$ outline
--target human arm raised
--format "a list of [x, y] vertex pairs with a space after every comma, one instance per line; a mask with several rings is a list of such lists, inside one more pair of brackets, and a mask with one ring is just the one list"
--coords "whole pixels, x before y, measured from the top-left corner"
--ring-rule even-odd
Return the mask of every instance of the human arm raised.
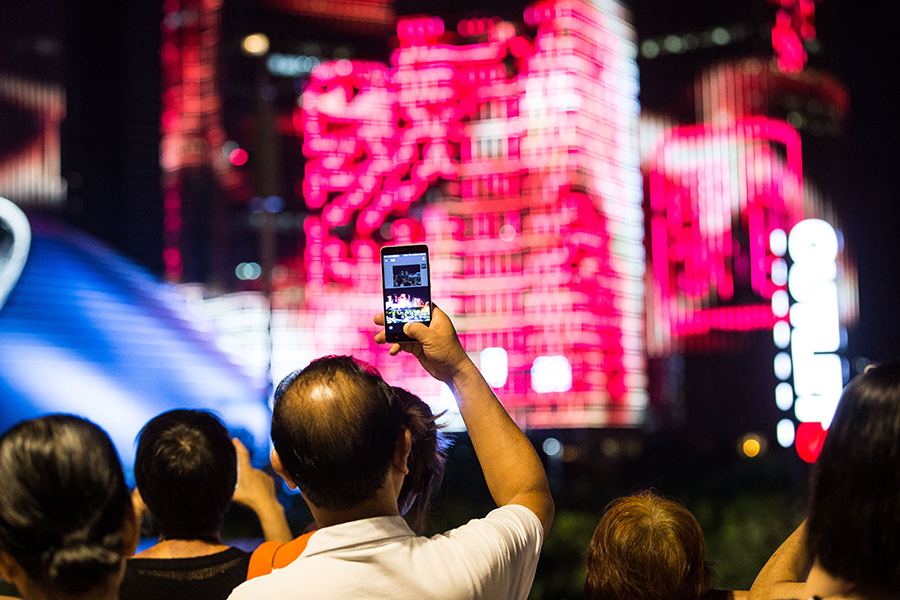
[[293, 537], [285, 515], [284, 509], [277, 499], [275, 492], [275, 482], [273, 478], [263, 471], [254, 468], [251, 464], [248, 449], [235, 437], [232, 441], [237, 453], [239, 474], [238, 482], [232, 500], [250, 509], [257, 515], [266, 541], [287, 542], [291, 541]]
[[[416, 341], [412, 343], [393, 344], [390, 350], [391, 356], [403, 351], [413, 354], [429, 374], [448, 385], [456, 398], [474, 448], [482, 468], [489, 491], [498, 506], [514, 504], [525, 506], [540, 519], [546, 537], [554, 517], [554, 506], [544, 468], [531, 443], [509, 415], [462, 347], [454, 327], [448, 316], [435, 305], [430, 326], [419, 323], [406, 323], [404, 333]], [[382, 330], [374, 337], [377, 343], [387, 343]], [[384, 325], [383, 313], [375, 317], [375, 324]]]
[[806, 522], [804, 521], [781, 545], [772, 555], [757, 576], [749, 592], [748, 600], [774, 600], [788, 598], [801, 598], [804, 591], [805, 581], [809, 572], [809, 568], [804, 549], [804, 539]]

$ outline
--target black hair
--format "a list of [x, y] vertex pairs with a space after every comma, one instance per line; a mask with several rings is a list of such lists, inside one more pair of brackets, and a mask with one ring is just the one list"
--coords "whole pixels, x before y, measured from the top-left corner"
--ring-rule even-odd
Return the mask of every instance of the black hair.
[[37, 587], [56, 593], [83, 593], [108, 584], [120, 571], [126, 552], [123, 530], [132, 508], [130, 496], [116, 450], [105, 432], [89, 421], [71, 415], [52, 415], [19, 423], [0, 437], [0, 547], [12, 556]]
[[896, 595], [900, 592], [900, 363], [892, 362], [871, 368], [857, 378], [844, 390], [812, 474], [806, 543], [808, 559], [817, 559], [826, 571], [858, 586], [879, 588]]
[[404, 411], [404, 428], [410, 432], [411, 440], [411, 449], [407, 464], [409, 471], [404, 480], [398, 499], [398, 504], [405, 517], [413, 530], [420, 534], [424, 533], [425, 520], [431, 500], [439, 488], [443, 477], [447, 454], [451, 442], [444, 434], [436, 421], [442, 414], [434, 415], [429, 405], [414, 394], [402, 388], [394, 387], [393, 389]]
[[236, 452], [227, 430], [218, 418], [206, 411], [177, 409], [160, 414], [147, 423], [139, 434], [135, 465], [135, 479], [142, 498], [150, 511], [158, 520], [161, 537], [165, 539], [218, 539], [225, 513], [233, 496], [237, 479], [237, 461]]
[[373, 498], [384, 483], [392, 461], [397, 440], [403, 429], [403, 411], [391, 387], [387, 385], [374, 367], [349, 356], [328, 356], [313, 361], [309, 366], [286, 377], [276, 389], [271, 431], [273, 444], [286, 471], [307, 499], [320, 508], [331, 510], [348, 509]]

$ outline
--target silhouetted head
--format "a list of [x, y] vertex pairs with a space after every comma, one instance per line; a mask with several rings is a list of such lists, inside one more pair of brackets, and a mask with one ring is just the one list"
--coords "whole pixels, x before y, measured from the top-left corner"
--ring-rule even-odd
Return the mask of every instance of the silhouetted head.
[[237, 479], [237, 463], [236, 452], [226, 428], [213, 414], [203, 411], [178, 409], [161, 414], [147, 423], [139, 434], [135, 465], [135, 479], [143, 501], [159, 523], [161, 537], [167, 539], [218, 539], [225, 513], [233, 496]]
[[713, 573], [705, 559], [705, 545], [702, 530], [690, 511], [679, 504], [647, 491], [636, 495], [617, 499], [609, 504], [593, 535], [587, 555], [587, 576], [584, 595], [591, 600], [697, 600], [709, 590]]
[[[104, 431], [91, 422], [70, 415], [51, 415], [17, 424], [0, 438], [0, 550], [15, 561], [26, 575], [29, 583], [49, 594], [77, 594], [118, 585], [125, 557], [136, 540], [131, 499], [115, 448]], [[133, 539], [126, 533], [129, 522]]]
[[873, 367], [857, 377], [845, 388], [813, 471], [807, 527], [807, 553], [828, 572], [862, 588], [870, 587], [900, 596], [900, 363], [892, 362]]
[[393, 390], [372, 366], [348, 356], [329, 356], [314, 361], [307, 367], [290, 375], [281, 382], [276, 390], [272, 421], [272, 442], [286, 472], [308, 500], [318, 507], [329, 510], [341, 510], [351, 508], [373, 498], [385, 483], [395, 451], [395, 445], [404, 428], [404, 411]]
[[393, 389], [404, 411], [403, 427], [411, 434], [411, 448], [407, 464], [409, 471], [404, 480], [398, 500], [400, 511], [407, 519], [413, 529], [420, 534], [424, 532], [426, 515], [432, 498], [439, 488], [443, 477], [447, 450], [451, 443], [442, 432], [436, 421], [440, 415], [434, 415], [429, 405], [412, 393], [402, 388], [394, 387]]

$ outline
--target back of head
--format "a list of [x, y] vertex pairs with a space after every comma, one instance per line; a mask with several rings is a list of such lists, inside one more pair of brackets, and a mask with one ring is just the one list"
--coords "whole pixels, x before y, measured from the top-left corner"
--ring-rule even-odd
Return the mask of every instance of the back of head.
[[54, 415], [17, 424], [0, 438], [0, 547], [12, 556], [35, 585], [52, 593], [79, 593], [105, 586], [119, 573], [126, 549], [122, 531], [131, 508], [130, 496], [115, 448], [103, 430], [84, 419], [66, 415]]
[[409, 471], [404, 480], [398, 499], [400, 510], [410, 524], [412, 529], [420, 534], [424, 532], [425, 520], [431, 499], [440, 486], [443, 476], [449, 442], [436, 421], [440, 415], [434, 415], [429, 405], [414, 394], [402, 388], [396, 387], [393, 389], [404, 412], [404, 428], [410, 432], [411, 448], [407, 464]]
[[309, 501], [322, 509], [339, 510], [351, 508], [373, 498], [384, 483], [394, 454], [395, 444], [403, 428], [403, 412], [392, 390], [372, 366], [347, 356], [329, 356], [314, 361], [307, 367], [288, 376], [276, 389], [271, 432], [273, 444], [285, 469]]
[[140, 433], [135, 463], [135, 479], [143, 500], [159, 522], [161, 537], [169, 539], [189, 539], [218, 538], [224, 516], [233, 495], [237, 478], [237, 463], [236, 452], [227, 430], [217, 418], [208, 412], [178, 409], [161, 414], [147, 423]]
[[702, 530], [693, 515], [678, 503], [645, 492], [637, 495], [616, 499], [608, 506], [593, 535], [587, 556], [587, 576], [584, 595], [591, 600], [696, 600], [708, 591], [713, 573], [705, 561], [705, 546]]
[[895, 595], [900, 594], [900, 363], [894, 362], [872, 367], [854, 380], [844, 391], [813, 471], [807, 529], [807, 553], [831, 574], [863, 587], [874, 587]]

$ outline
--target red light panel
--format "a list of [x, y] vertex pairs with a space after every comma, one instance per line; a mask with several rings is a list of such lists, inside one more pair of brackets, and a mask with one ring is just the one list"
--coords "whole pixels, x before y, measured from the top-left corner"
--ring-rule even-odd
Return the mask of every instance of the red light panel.
[[467, 350], [474, 356], [487, 349], [502, 348], [508, 357], [498, 394], [520, 422], [529, 427], [575, 427], [638, 424], [646, 401], [644, 367], [640, 334], [643, 268], [641, 190], [637, 144], [637, 76], [634, 35], [621, 8], [605, 12], [580, 1], [541, 2], [529, 8], [525, 19], [538, 30], [533, 39], [516, 33], [520, 26], [493, 19], [465, 19], [455, 29], [478, 40], [461, 46], [444, 43], [444, 22], [434, 16], [400, 20], [397, 28], [399, 47], [388, 65], [344, 60], [324, 63], [312, 73], [299, 114], [307, 160], [303, 192], [312, 216], [305, 221], [306, 315], [317, 354], [350, 352], [377, 365], [388, 378], [401, 380], [438, 406], [443, 406], [440, 387], [407, 362], [389, 359], [371, 343], [371, 311], [381, 303], [377, 240], [388, 238], [394, 243], [427, 242], [432, 252], [433, 298], [454, 317]]
[[[706, 334], [711, 331], [742, 331], [771, 328], [776, 320], [771, 308], [773, 293], [786, 287], [786, 281], [773, 281], [772, 270], [776, 258], [767, 245], [772, 230], [788, 231], [803, 218], [803, 184], [799, 134], [787, 123], [763, 117], [754, 117], [719, 126], [707, 125], [676, 127], [665, 133], [650, 156], [650, 259], [653, 280], [648, 299], [648, 351], [659, 356], [677, 350], [686, 336]], [[737, 290], [749, 292], [758, 302], [734, 304]]]

